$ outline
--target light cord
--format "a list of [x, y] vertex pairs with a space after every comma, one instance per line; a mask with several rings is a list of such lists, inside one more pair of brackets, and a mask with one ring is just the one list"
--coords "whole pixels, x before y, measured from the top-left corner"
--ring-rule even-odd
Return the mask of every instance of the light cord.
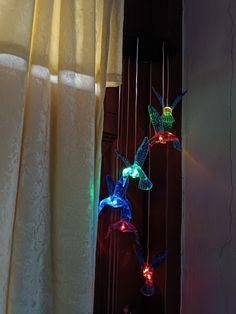
[[[150, 216], [151, 198], [151, 190], [148, 190], [148, 201], [147, 220], [147, 257], [146, 262], [149, 263], [150, 251]], [[151, 104], [152, 88], [152, 62], [150, 62], [149, 79], [149, 104]], [[149, 148], [148, 163], [148, 176], [151, 181], [151, 152]], [[149, 120], [148, 129], [148, 133], [149, 139], [151, 136], [151, 123]]]
[[170, 77], [169, 68], [169, 56], [167, 56], [167, 92], [166, 105], [169, 106], [169, 75]]
[[[165, 248], [167, 251], [168, 247], [168, 227], [169, 201], [169, 166], [168, 168], [169, 160], [169, 147], [170, 146], [166, 145], [166, 192], [165, 211]], [[168, 268], [168, 264], [166, 260], [165, 267], [165, 299], [164, 309], [165, 309], [164, 313], [166, 314], [167, 312], [167, 286]]]
[[162, 107], [164, 107], [165, 91], [165, 44], [163, 41], [162, 48]]
[[138, 83], [139, 65], [139, 37], [137, 37], [136, 50], [136, 62], [135, 85], [135, 125], [134, 142], [134, 156], [136, 152], [137, 142], [137, 122], [138, 104]]
[[128, 151], [129, 135], [129, 119], [130, 103], [130, 56], [128, 59], [128, 63], [127, 84], [127, 107], [126, 124], [126, 129], [127, 127], [126, 136], [125, 155], [128, 159]]

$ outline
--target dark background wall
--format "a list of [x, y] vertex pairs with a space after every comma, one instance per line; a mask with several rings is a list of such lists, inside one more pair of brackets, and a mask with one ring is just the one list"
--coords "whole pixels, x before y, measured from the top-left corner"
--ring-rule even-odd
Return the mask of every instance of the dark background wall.
[[[116, 231], [108, 240], [104, 239], [110, 221], [117, 221], [119, 210], [104, 209], [99, 218], [96, 273], [95, 302], [95, 314], [123, 313], [124, 306], [129, 305], [130, 313], [165, 313], [172, 314], [179, 313], [180, 295], [180, 236], [181, 214], [181, 153], [174, 150], [171, 145], [156, 145], [151, 152], [151, 179], [154, 185], [151, 191], [150, 226], [150, 260], [157, 253], [168, 248], [169, 254], [167, 261], [161, 265], [155, 273], [154, 278], [157, 293], [151, 297], [143, 297], [139, 290], [143, 283], [142, 274], [136, 258], [133, 253], [134, 239], [133, 234], [120, 234]], [[105, 113], [103, 143], [103, 154], [101, 188], [101, 198], [107, 197], [107, 192], [105, 184], [105, 177], [107, 173], [115, 178], [121, 170], [121, 163], [117, 165], [114, 150], [117, 146], [124, 155], [128, 146], [128, 158], [132, 161], [134, 152], [134, 113], [135, 91], [135, 48], [137, 35], [140, 39], [138, 87], [138, 108], [137, 143], [141, 142], [144, 136], [148, 134], [148, 128], [149, 124], [147, 108], [150, 98], [150, 84], [161, 91], [161, 47], [164, 39], [170, 58], [170, 101], [181, 92], [182, 52], [182, 9], [180, 0], [167, 1], [163, 0], [148, 1], [126, 0], [125, 5], [123, 83], [121, 90], [108, 87], [105, 100]], [[138, 190], [136, 181], [131, 181], [127, 196], [131, 201], [133, 208], [133, 223], [139, 231], [143, 248], [146, 254], [147, 220], [147, 192]], [[173, 131], [180, 136], [181, 120], [181, 105], [175, 108], [175, 116], [176, 122]], [[151, 95], [151, 103], [160, 110], [160, 106], [154, 95]], [[128, 96], [130, 100], [130, 110], [127, 112]], [[127, 113], [130, 117], [127, 127]], [[151, 82], [150, 81], [150, 69], [152, 69]], [[148, 171], [147, 162], [145, 166]]]

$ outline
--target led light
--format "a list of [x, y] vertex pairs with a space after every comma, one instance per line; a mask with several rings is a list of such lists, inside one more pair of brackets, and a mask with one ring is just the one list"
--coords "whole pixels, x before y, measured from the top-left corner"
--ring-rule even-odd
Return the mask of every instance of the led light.
[[[154, 136], [149, 140], [149, 143], [150, 147], [158, 143], [162, 144], [166, 144], [168, 142], [173, 142], [173, 145], [175, 149], [181, 150], [181, 145], [179, 140], [177, 136], [174, 134], [168, 131], [157, 131], [159, 132], [155, 132]], [[180, 145], [176, 145], [177, 142]]]
[[127, 176], [130, 171], [130, 166], [129, 168], [125, 168], [123, 171], [123, 175], [126, 176]]
[[167, 131], [171, 129], [175, 120], [172, 114], [172, 112], [176, 105], [180, 102], [182, 98], [186, 93], [188, 91], [184, 91], [181, 95], [176, 97], [173, 102], [169, 107], [168, 102], [166, 106], [165, 107], [163, 96], [160, 95], [158, 91], [157, 91], [153, 88], [154, 93], [163, 108], [162, 115], [160, 116], [159, 112], [153, 107], [150, 104], [148, 109], [151, 122], [154, 128], [155, 132], [157, 132], [160, 130]]
[[145, 283], [140, 289], [140, 291], [143, 295], [148, 296], [152, 296], [155, 292], [154, 281], [153, 283], [154, 269], [155, 269], [164, 261], [167, 256], [168, 252], [167, 251], [160, 253], [154, 257], [154, 258], [150, 264], [144, 262], [144, 257], [142, 252], [138, 246], [135, 250], [135, 255], [137, 256], [139, 263], [142, 268], [142, 272], [143, 276], [145, 279]]
[[172, 114], [172, 108], [168, 106], [165, 106], [163, 109], [163, 113], [164, 115], [168, 115]]
[[133, 170], [132, 177], [135, 178], [137, 177], [139, 173], [137, 169], [138, 168], [134, 168]]
[[144, 264], [143, 269], [143, 275], [145, 279], [145, 283], [143, 287], [139, 290], [146, 296], [151, 296], [155, 293], [155, 289], [153, 283], [153, 275], [154, 269], [148, 264]]
[[134, 225], [123, 219], [120, 219], [117, 223], [111, 224], [109, 225], [107, 234], [105, 238], [108, 238], [111, 232], [115, 230], [122, 231], [120, 232], [127, 233], [138, 233], [136, 227]]
[[125, 229], [125, 227], [124, 222], [121, 226], [121, 231], [124, 231]]
[[116, 199], [112, 201], [113, 206], [114, 205], [117, 205], [117, 200]]
[[153, 283], [153, 268], [149, 267], [151, 266], [147, 264], [146, 263], [143, 269], [143, 275], [146, 279], [146, 284], [152, 285]]

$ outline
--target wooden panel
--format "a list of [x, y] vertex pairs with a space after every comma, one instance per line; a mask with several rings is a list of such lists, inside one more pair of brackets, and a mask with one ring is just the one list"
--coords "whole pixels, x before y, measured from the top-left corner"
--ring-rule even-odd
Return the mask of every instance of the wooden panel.
[[[155, 186], [151, 189], [150, 230], [150, 254], [151, 258], [158, 252], [168, 248], [169, 254], [167, 261], [159, 267], [155, 274], [154, 279], [157, 291], [153, 297], [144, 297], [139, 291], [143, 281], [139, 266], [133, 252], [134, 238], [132, 234], [120, 234], [114, 233], [108, 241], [104, 239], [110, 221], [117, 219], [118, 210], [104, 209], [99, 219], [99, 226], [97, 248], [96, 284], [95, 295], [95, 314], [103, 314], [124, 313], [125, 306], [129, 305], [130, 313], [154, 314], [159, 313], [175, 314], [179, 313], [180, 292], [180, 238], [181, 216], [181, 153], [174, 150], [171, 146], [159, 145], [154, 147], [151, 152], [151, 178]], [[170, 79], [170, 101], [181, 91], [181, 1], [151, 1], [140, 1], [128, 0], [126, 4], [126, 18], [125, 35], [133, 35], [137, 32], [151, 36], [167, 38], [174, 43], [177, 48], [175, 55], [170, 61], [171, 74]], [[119, 89], [110, 87], [106, 92], [103, 149], [101, 192], [101, 198], [106, 197], [105, 175], [110, 174], [115, 178], [116, 171], [114, 150], [117, 144]], [[135, 87], [135, 60], [130, 60], [130, 85], [129, 94], [130, 100], [129, 125], [127, 129], [128, 67], [128, 60], [124, 59], [123, 84], [121, 102], [121, 123], [119, 144], [121, 152], [125, 155], [126, 145], [128, 139], [128, 158], [132, 160], [134, 153], [134, 109]], [[150, 63], [139, 63], [138, 103], [137, 143], [141, 142], [144, 136], [148, 134], [148, 116], [147, 107], [149, 103], [150, 77]], [[137, 181], [133, 180], [130, 184], [127, 196], [131, 201], [133, 208], [133, 223], [139, 231], [144, 252], [146, 252], [147, 232], [147, 192], [137, 189]], [[161, 90], [161, 63], [154, 63], [152, 67], [152, 85]], [[180, 136], [181, 128], [181, 105], [177, 105], [174, 113], [176, 121], [173, 131]], [[160, 105], [152, 94], [152, 103], [155, 107], [160, 109]], [[116, 246], [116, 250], [110, 250]], [[147, 169], [147, 162], [144, 167]]]

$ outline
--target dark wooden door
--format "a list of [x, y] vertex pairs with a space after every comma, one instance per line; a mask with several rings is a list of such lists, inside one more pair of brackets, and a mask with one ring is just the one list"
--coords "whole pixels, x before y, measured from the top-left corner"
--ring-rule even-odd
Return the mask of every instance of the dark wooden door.
[[[142, 274], [133, 250], [135, 242], [133, 234], [114, 232], [107, 240], [105, 237], [109, 223], [118, 219], [119, 211], [109, 208], [104, 208], [99, 218], [96, 269], [95, 300], [94, 314], [115, 314], [126, 313], [124, 309], [129, 308], [128, 313], [160, 313], [175, 314], [179, 313], [180, 293], [180, 244], [181, 210], [181, 153], [173, 149], [171, 145], [156, 145], [151, 151], [151, 161], [150, 165], [151, 177], [154, 186], [150, 194], [151, 203], [150, 210], [150, 259], [158, 252], [168, 249], [169, 255], [166, 261], [154, 272], [154, 282], [157, 290], [153, 297], [144, 297], [139, 290], [143, 283]], [[138, 94], [137, 145], [141, 142], [144, 136], [148, 135], [149, 127], [149, 121], [147, 107], [150, 101], [150, 84], [161, 91], [161, 44], [163, 39], [168, 43], [170, 58], [170, 101], [181, 92], [182, 44], [181, 28], [182, 18], [181, 1], [138, 1], [131, 0], [126, 1], [125, 16], [123, 82], [122, 88], [107, 88], [105, 100], [105, 118], [104, 122], [102, 171], [101, 184], [101, 198], [107, 197], [105, 178], [106, 174], [110, 174], [115, 180], [120, 173], [122, 165], [117, 163], [114, 151], [117, 146], [124, 155], [127, 150], [128, 159], [132, 160], [134, 153], [134, 133], [135, 77], [136, 73], [134, 48], [137, 34], [140, 38], [140, 54], [138, 80]], [[133, 217], [132, 222], [139, 231], [142, 246], [145, 254], [147, 249], [147, 233], [148, 217], [147, 213], [148, 193], [137, 188], [137, 181], [133, 180], [130, 184], [127, 196], [131, 201], [133, 209]], [[173, 130], [176, 134], [181, 135], [181, 104], [175, 108], [174, 114], [176, 121]], [[160, 109], [160, 105], [152, 94], [151, 101], [156, 108]], [[146, 52], [144, 47], [145, 39], [148, 47]], [[148, 172], [148, 161], [144, 167]], [[148, 59], [152, 58], [152, 62]]]

